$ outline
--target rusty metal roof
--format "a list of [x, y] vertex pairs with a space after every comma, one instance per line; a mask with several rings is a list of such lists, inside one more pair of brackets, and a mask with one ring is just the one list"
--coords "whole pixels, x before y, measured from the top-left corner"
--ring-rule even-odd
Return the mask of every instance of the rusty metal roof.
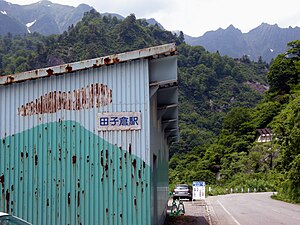
[[81, 70], [109, 65], [144, 58], [157, 58], [162, 55], [172, 55], [176, 54], [176, 48], [175, 43], [170, 43], [172, 44], [167, 44], [128, 52], [106, 56], [87, 60], [72, 63], [64, 64], [56, 66], [43, 68], [11, 75], [4, 76], [0, 76], [0, 85], [5, 85], [17, 82], [23, 82], [27, 80], [37, 79], [54, 75], [61, 75], [66, 73], [70, 73]]
[[257, 132], [261, 135], [271, 135], [272, 133], [271, 129], [269, 128], [265, 128], [261, 129], [257, 129]]

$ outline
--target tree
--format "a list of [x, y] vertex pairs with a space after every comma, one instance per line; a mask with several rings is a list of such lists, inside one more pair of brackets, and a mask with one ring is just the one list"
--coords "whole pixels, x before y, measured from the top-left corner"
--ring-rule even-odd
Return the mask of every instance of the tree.
[[241, 62], [249, 64], [251, 62], [249, 56], [247, 55], [243, 55], [241, 59]]
[[243, 123], [250, 121], [251, 117], [251, 114], [249, 109], [245, 107], [238, 107], [234, 108], [230, 111], [227, 114], [224, 119], [223, 125], [223, 129], [229, 130], [227, 131], [230, 133], [240, 133], [240, 128]]
[[300, 57], [300, 40], [294, 40], [296, 41], [289, 42], [288, 45], [289, 50], [287, 51], [286, 56], [289, 58], [291, 58], [295, 60], [299, 61]]
[[285, 54], [281, 54], [277, 56], [271, 65], [270, 69], [267, 76], [269, 84], [270, 84], [270, 88], [269, 92], [275, 94], [280, 95], [289, 94], [291, 89], [296, 85], [298, 85], [299, 81], [299, 69], [297, 69], [297, 65], [299, 65], [300, 51], [300, 40], [297, 41], [289, 42], [287, 47], [289, 48]]
[[300, 201], [300, 153], [293, 161], [291, 164], [291, 168], [287, 176], [286, 189], [285, 189], [288, 196], [288, 197], [294, 201], [299, 203]]
[[299, 122], [300, 114], [300, 95], [293, 100], [281, 111], [279, 115], [275, 117], [271, 124], [272, 130], [276, 135], [275, 143], [277, 143], [281, 149], [281, 154], [280, 169], [284, 171], [289, 171], [291, 167], [291, 163], [296, 157], [296, 156], [300, 154], [300, 148], [299, 144], [300, 140], [300, 126]]

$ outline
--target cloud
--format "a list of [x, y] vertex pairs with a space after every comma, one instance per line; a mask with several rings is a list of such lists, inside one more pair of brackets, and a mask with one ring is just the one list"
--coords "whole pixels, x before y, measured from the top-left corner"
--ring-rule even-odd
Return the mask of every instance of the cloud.
[[139, 0], [113, 0], [111, 1], [90, 1], [89, 5], [90, 4], [93, 5], [98, 11], [103, 12], [111, 12], [120, 14], [124, 16], [128, 16], [129, 14], [133, 13], [138, 17], [146, 17], [153, 14], [158, 12], [163, 11], [167, 12], [168, 8], [172, 9], [172, 0], [162, 0], [164, 1], [158, 0], [145, 1]]
[[[189, 35], [196, 36], [202, 35], [207, 31], [215, 30], [219, 28], [225, 29], [231, 24], [245, 33], [258, 26], [262, 23], [277, 24], [281, 27], [296, 26], [300, 26], [300, 0], [289, 0], [287, 5], [286, 1], [278, 0], [254, 0], [250, 1], [232, 0], [142, 0], [112, 0], [108, 1], [100, 0], [49, 0], [55, 3], [77, 6], [81, 3], [84, 3], [94, 7], [98, 12], [102, 13], [107, 12], [120, 14], [125, 17], [132, 13], [138, 18], [154, 18], [164, 26], [168, 30], [180, 30]], [[37, 0], [6, 0], [22, 5], [39, 1]]]

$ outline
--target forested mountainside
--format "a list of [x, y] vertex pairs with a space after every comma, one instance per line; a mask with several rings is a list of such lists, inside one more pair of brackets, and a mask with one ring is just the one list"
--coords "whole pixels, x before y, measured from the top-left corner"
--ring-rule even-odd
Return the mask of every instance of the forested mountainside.
[[23, 71], [50, 66], [58, 65], [64, 63], [88, 59], [115, 53], [157, 45], [172, 42], [181, 43], [184, 37], [177, 37], [170, 32], [161, 30], [157, 25], [151, 26], [144, 20], [137, 20], [133, 14], [122, 20], [118, 20], [116, 17], [106, 16], [101, 17], [99, 13], [93, 10], [85, 14], [84, 18], [75, 26], [70, 26], [68, 30], [60, 35], [56, 35], [44, 36], [37, 33], [13, 36], [9, 34], [0, 38], [0, 74], [4, 75], [16, 73]]
[[179, 56], [178, 55], [180, 103], [179, 107], [180, 115], [180, 141], [171, 150], [171, 156], [176, 152], [185, 153], [194, 149], [199, 149], [212, 142], [221, 131], [223, 119], [230, 109], [238, 106], [253, 107], [263, 98], [264, 93], [268, 88], [266, 78], [266, 74], [268, 65], [262, 62], [256, 63], [250, 61], [248, 57], [242, 57], [241, 59], [235, 60], [229, 57], [223, 57], [216, 53], [209, 53], [202, 47], [192, 47], [182, 43], [178, 48]]
[[[221, 124], [221, 131], [210, 144], [198, 145], [198, 143], [187, 153], [176, 152], [170, 160], [170, 170], [169, 177], [171, 183], [185, 182], [190, 183], [194, 180], [204, 180], [210, 185], [217, 184], [216, 193], [227, 193], [232, 188], [240, 190], [254, 189], [258, 191], [278, 191], [277, 198], [300, 203], [300, 149], [299, 145], [300, 131], [299, 123], [300, 95], [299, 84], [300, 64], [300, 39], [289, 43], [286, 53], [278, 55], [268, 70], [267, 77], [269, 88], [265, 93], [262, 100], [252, 105], [236, 105], [226, 112]], [[183, 142], [189, 140], [187, 147], [196, 140], [207, 140], [209, 136], [199, 132], [186, 135], [182, 126], [184, 115], [181, 110], [181, 134], [184, 138]], [[271, 132], [272, 142], [257, 142], [258, 129], [266, 128]], [[228, 86], [222, 90], [227, 93]], [[195, 117], [194, 122], [202, 117]]]
[[[180, 141], [171, 147], [170, 174], [170, 185], [181, 182], [190, 183], [194, 180], [204, 180], [208, 183], [225, 187], [232, 184], [241, 185], [248, 183], [256, 186], [258, 181], [261, 188], [276, 188], [288, 186], [289, 193], [279, 192], [291, 199], [295, 196], [295, 187], [299, 187], [299, 181], [293, 175], [299, 171], [299, 149], [294, 141], [293, 136], [297, 136], [297, 119], [299, 108], [297, 104], [298, 94], [299, 54], [299, 43], [290, 44], [288, 54], [278, 56], [270, 66], [262, 61], [253, 62], [246, 56], [236, 59], [222, 56], [217, 53], [210, 53], [202, 47], [192, 47], [184, 43], [182, 31], [178, 36], [162, 29], [157, 25], [150, 25], [144, 20], [137, 20], [134, 15], [130, 15], [123, 20], [110, 16], [102, 16], [93, 10], [84, 15], [83, 19], [75, 26], [70, 26], [68, 30], [60, 35], [43, 36], [36, 33], [25, 35], [7, 35], [0, 38], [0, 74], [4, 75], [81, 60], [172, 42], [176, 43], [178, 47], [179, 108]], [[271, 127], [278, 138], [273, 138], [274, 142], [261, 144], [256, 142], [256, 129]]]

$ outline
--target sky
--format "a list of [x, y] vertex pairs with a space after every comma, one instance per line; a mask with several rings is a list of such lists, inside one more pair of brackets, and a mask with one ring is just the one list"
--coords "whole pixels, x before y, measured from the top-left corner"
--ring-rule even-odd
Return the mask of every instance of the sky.
[[[87, 4], [95, 8], [98, 12], [102, 13], [106, 12], [119, 14], [125, 17], [132, 13], [138, 18], [154, 18], [166, 29], [170, 31], [182, 31], [186, 34], [195, 37], [202, 36], [205, 32], [217, 30], [219, 28], [226, 29], [230, 24], [246, 33], [263, 23], [267, 23], [272, 25], [276, 24], [280, 27], [283, 28], [300, 26], [300, 0], [289, 0], [285, 1], [281, 0], [216, 0], [108, 0], [51, 0], [52, 3], [57, 3], [65, 5], [77, 6], [82, 3]], [[5, 0], [8, 2], [21, 5], [28, 5], [39, 1], [37, 0]]]

